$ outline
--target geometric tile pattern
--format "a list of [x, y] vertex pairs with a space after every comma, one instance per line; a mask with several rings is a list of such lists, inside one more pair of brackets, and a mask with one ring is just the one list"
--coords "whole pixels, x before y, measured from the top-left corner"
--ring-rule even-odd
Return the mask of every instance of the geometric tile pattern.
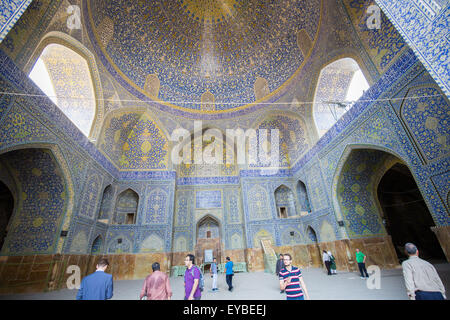
[[448, 30], [450, 29], [450, 21], [449, 17], [450, 9], [450, 5], [448, 1], [442, 0], [430, 0], [416, 1], [398, 0], [394, 1], [376, 0], [377, 3], [403, 36], [405, 40], [415, 52], [419, 59], [448, 97], [450, 95], [449, 46]]
[[450, 151], [450, 105], [448, 101], [441, 93], [438, 89], [431, 87], [414, 88], [409, 91], [406, 98], [411, 98], [404, 101], [401, 109], [402, 113], [402, 117], [408, 125], [410, 132], [412, 132], [416, 141], [419, 145], [422, 151], [428, 160], [433, 160], [443, 156]]
[[30, 0], [13, 0], [2, 3], [0, 11], [0, 43], [4, 39], [6, 35], [9, 31], [26, 9], [32, 1]]
[[[83, 14], [88, 33], [101, 60], [117, 81], [129, 90], [138, 91], [141, 95], [148, 75], [157, 74], [160, 81], [159, 98], [181, 107], [200, 110], [201, 95], [209, 90], [214, 97], [216, 109], [226, 109], [233, 108], [255, 101], [254, 84], [258, 76], [268, 80], [269, 90], [273, 91], [282, 86], [301, 66], [305, 58], [297, 44], [296, 31], [305, 29], [311, 39], [315, 39], [320, 20], [321, 0], [297, 1], [286, 0], [272, 1], [262, 6], [256, 1], [229, 1], [215, 10], [212, 2], [197, 2], [191, 6], [192, 1], [171, 1], [165, 0], [131, 3], [125, 6], [123, 2], [115, 0], [103, 2], [85, 1], [83, 8]], [[212, 21], [202, 16], [205, 11], [216, 16]], [[130, 23], [132, 21], [135, 36], [129, 37]], [[282, 19], [272, 19], [278, 15]], [[184, 30], [190, 30], [188, 36]]]
[[54, 253], [67, 201], [67, 192], [63, 173], [50, 150], [42, 149], [26, 149], [10, 152], [1, 156], [14, 174], [20, 194], [17, 211], [12, 219], [2, 253], [10, 255], [25, 254], [50, 254]]
[[389, 67], [393, 60], [397, 58], [406, 45], [400, 34], [396, 30], [393, 24], [392, 25], [382, 11], [381, 14], [380, 29], [368, 29], [367, 22], [371, 15], [368, 10], [369, 6], [374, 5], [375, 1], [357, 0], [344, 0], [343, 2], [351, 18], [353, 24], [367, 51], [377, 67], [379, 71], [383, 71]]

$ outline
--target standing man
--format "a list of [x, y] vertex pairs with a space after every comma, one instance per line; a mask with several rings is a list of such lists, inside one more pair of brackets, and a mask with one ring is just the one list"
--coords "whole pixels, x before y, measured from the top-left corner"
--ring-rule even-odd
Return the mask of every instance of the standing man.
[[331, 263], [331, 260], [329, 255], [328, 254], [326, 250], [323, 250], [323, 262], [327, 270], [327, 274], [330, 275], [331, 275], [330, 267]]
[[233, 271], [233, 263], [230, 259], [230, 257], [226, 257], [226, 261], [227, 261], [225, 266], [226, 274], [226, 281], [229, 287], [229, 289], [227, 289], [231, 292], [233, 290], [232, 279], [234, 274]]
[[112, 275], [104, 272], [107, 268], [109, 264], [108, 260], [101, 258], [96, 266], [96, 271], [93, 273], [87, 276], [82, 280], [81, 285], [76, 297], [77, 300], [104, 300], [111, 299], [113, 295], [113, 279]]
[[218, 274], [217, 267], [217, 262], [215, 257], [214, 256], [213, 261], [211, 264], [211, 268], [212, 286], [212, 290], [213, 292], [218, 291], [217, 284], [217, 278]]
[[445, 293], [445, 289], [442, 282], [433, 265], [419, 257], [419, 252], [416, 246], [410, 242], [405, 245], [405, 253], [410, 257], [402, 263], [403, 273], [408, 296], [409, 296], [410, 300], [442, 300], [446, 299]]
[[148, 275], [144, 281], [144, 284], [140, 294], [141, 301], [143, 297], [146, 296], [148, 300], [170, 300], [171, 296], [172, 296], [172, 292], [169, 281], [169, 277], [164, 273], [160, 271], [160, 265], [158, 262], [152, 264], [153, 273], [150, 275]]
[[304, 282], [302, 276], [300, 269], [296, 267], [291, 265], [292, 261], [292, 258], [290, 254], [284, 254], [284, 259], [283, 257], [285, 267], [281, 270], [279, 278], [280, 282], [280, 289], [287, 292], [286, 293], [287, 300], [305, 300], [305, 296], [308, 301], [310, 299]]
[[[276, 270], [276, 274], [278, 278], [279, 276], [280, 271], [284, 268], [284, 265], [283, 254], [280, 254], [279, 257], [278, 261], [277, 259]], [[284, 290], [281, 290], [280, 293], [284, 293]]]
[[199, 268], [195, 264], [195, 256], [191, 254], [188, 254], [185, 259], [185, 264], [187, 268], [185, 272], [184, 279], [185, 292], [185, 296], [184, 300], [201, 300], [201, 291], [199, 286], [200, 278], [200, 272]]
[[369, 278], [369, 276], [365, 266], [366, 258], [366, 256], [358, 249], [356, 249], [356, 260], [358, 264], [359, 270], [361, 275], [361, 279]]

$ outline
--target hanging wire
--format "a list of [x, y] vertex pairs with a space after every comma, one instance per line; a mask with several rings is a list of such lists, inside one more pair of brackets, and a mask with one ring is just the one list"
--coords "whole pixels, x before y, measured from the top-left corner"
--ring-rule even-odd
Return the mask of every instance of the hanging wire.
[[[210, 104], [233, 105], [244, 105], [248, 104], [261, 105], [289, 105], [293, 102], [263, 102], [259, 103], [251, 102], [247, 103], [243, 102], [242, 103], [234, 102], [212, 102], [190, 101], [173, 101], [153, 100], [123, 99], [97, 99], [76, 97], [60, 96], [48, 96], [44, 94], [33, 94], [1, 91], [0, 95], [22, 96], [29, 97], [46, 97], [50, 98], [54, 97], [61, 101], [61, 99], [88, 100], [116, 102], [151, 103], [149, 102], [160, 103], [168, 103], [176, 105], [185, 104]], [[320, 102], [304, 101], [300, 102], [296, 101], [295, 104], [299, 105], [308, 104], [318, 104], [331, 103], [341, 105], [353, 104], [357, 102], [371, 102], [394, 101], [402, 101], [415, 99], [428, 98], [432, 98], [442, 96], [445, 94], [436, 94], [434, 95], [427, 95], [398, 98], [369, 99], [362, 99], [355, 101], [329, 102]]]

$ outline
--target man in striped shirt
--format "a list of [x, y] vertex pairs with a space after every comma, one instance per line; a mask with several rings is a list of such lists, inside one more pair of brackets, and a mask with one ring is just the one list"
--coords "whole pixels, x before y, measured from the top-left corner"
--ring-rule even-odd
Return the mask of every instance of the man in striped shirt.
[[290, 254], [284, 254], [284, 259], [283, 257], [285, 267], [279, 272], [280, 288], [281, 290], [285, 290], [287, 298], [287, 300], [305, 300], [305, 296], [308, 301], [309, 300], [309, 296], [304, 282], [302, 276], [300, 269], [296, 267], [291, 265], [292, 261], [292, 258]]

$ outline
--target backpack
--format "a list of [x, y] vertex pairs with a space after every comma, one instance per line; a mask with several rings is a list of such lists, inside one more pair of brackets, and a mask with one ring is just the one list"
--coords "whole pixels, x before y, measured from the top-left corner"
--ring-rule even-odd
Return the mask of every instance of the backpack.
[[[204, 289], [204, 276], [200, 269], [196, 266], [195, 266], [199, 271], [200, 272], [199, 287], [200, 291], [202, 292]], [[191, 271], [192, 276], [194, 277], [194, 268], [192, 268]]]

